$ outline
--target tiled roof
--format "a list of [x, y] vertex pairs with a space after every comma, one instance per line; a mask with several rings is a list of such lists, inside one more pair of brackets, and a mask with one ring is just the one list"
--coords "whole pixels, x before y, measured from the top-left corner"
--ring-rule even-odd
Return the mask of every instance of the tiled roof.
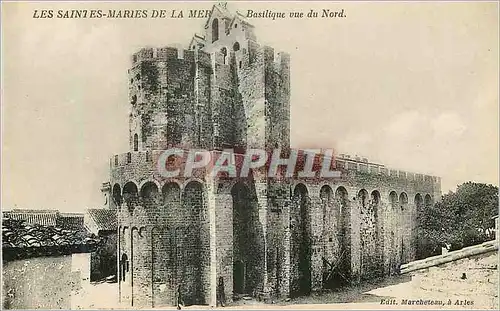
[[84, 230], [84, 215], [81, 213], [68, 213], [60, 212], [56, 210], [39, 210], [19, 209], [15, 209], [10, 211], [3, 211], [3, 217], [6, 217], [12, 219], [25, 221], [26, 224], [31, 225], [36, 225], [55, 226], [66, 229], [77, 230]]
[[59, 227], [67, 229], [78, 230], [84, 230], [84, 215], [81, 213], [59, 213], [59, 216], [56, 221], [56, 225]]
[[3, 257], [16, 256], [14, 257], [37, 256], [57, 253], [88, 252], [99, 244], [100, 239], [94, 235], [89, 234], [86, 230], [73, 230], [65, 229], [53, 226], [48, 226], [36, 224], [34, 225], [27, 224], [22, 220], [18, 220], [10, 218], [2, 218], [2, 245]]
[[98, 230], [108, 230], [110, 231], [117, 230], [117, 211], [110, 209], [87, 209], [87, 213], [89, 217], [95, 224]]
[[4, 211], [2, 216], [17, 220], [22, 220], [31, 225], [37, 224], [51, 226], [56, 226], [58, 215], [58, 211], [54, 210], [31, 210], [18, 209], [10, 211]]

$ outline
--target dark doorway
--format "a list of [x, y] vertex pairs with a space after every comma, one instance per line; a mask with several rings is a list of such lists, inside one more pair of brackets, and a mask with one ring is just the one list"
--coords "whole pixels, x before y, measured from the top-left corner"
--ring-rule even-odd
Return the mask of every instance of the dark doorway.
[[245, 264], [241, 261], [237, 260], [239, 261], [234, 262], [233, 267], [233, 290], [235, 294], [244, 294], [245, 292]]
[[126, 281], [126, 275], [129, 270], [129, 265], [128, 256], [125, 254], [123, 254], [121, 259], [120, 266], [120, 280], [124, 282]]

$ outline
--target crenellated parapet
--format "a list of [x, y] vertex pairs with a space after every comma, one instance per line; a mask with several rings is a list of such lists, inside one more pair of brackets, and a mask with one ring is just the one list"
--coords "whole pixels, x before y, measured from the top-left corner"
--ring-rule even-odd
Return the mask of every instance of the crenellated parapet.
[[[330, 170], [339, 171], [339, 177], [320, 177], [318, 168], [314, 168], [317, 172], [316, 177], [299, 177], [297, 173], [303, 170], [305, 157], [298, 157], [297, 164], [292, 178], [284, 178], [282, 173], [272, 176], [269, 167], [270, 155], [266, 165], [256, 170], [251, 170], [251, 174], [246, 176], [239, 175], [246, 157], [242, 154], [235, 153], [234, 158], [237, 177], [252, 178], [258, 172], [267, 179], [275, 179], [279, 183], [288, 183], [293, 184], [304, 183], [312, 185], [328, 185], [332, 186], [341, 184], [358, 188], [377, 189], [382, 193], [389, 192], [384, 190], [393, 190], [399, 192], [405, 191], [411, 197], [418, 193], [424, 196], [428, 194], [435, 201], [441, 197], [440, 188], [441, 179], [439, 177], [391, 169], [379, 164], [363, 162], [346, 161], [345, 159], [334, 159], [334, 165]], [[154, 181], [161, 186], [168, 178], [163, 177], [160, 166], [168, 164], [170, 160], [161, 157], [165, 151], [161, 150], [142, 150], [144, 151], [131, 152], [115, 155], [110, 159], [111, 185], [118, 184], [122, 189], [124, 184], [132, 180], [139, 184], [144, 180]], [[221, 151], [213, 150], [210, 154], [210, 163], [200, 169], [192, 169], [192, 176], [201, 180], [210, 179], [218, 159], [221, 155]], [[178, 175], [182, 178], [190, 150], [185, 149], [182, 155], [174, 156], [170, 170], [179, 169]], [[226, 176], [224, 172], [220, 172], [215, 176]]]

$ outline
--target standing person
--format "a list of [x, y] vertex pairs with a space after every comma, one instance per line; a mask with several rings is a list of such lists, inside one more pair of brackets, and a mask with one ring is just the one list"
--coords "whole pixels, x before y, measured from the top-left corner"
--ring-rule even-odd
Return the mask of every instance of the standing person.
[[224, 281], [223, 277], [219, 277], [219, 279], [217, 289], [217, 305], [218, 303], [221, 307], [225, 307], [225, 300]]
[[184, 304], [183, 299], [182, 301], [181, 289], [181, 285], [178, 285], [177, 294], [177, 310], [181, 310], [181, 306], [185, 305]]

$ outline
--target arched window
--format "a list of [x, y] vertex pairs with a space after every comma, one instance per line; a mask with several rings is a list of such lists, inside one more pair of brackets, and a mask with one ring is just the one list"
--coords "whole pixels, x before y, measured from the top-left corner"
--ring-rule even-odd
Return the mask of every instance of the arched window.
[[218, 40], [219, 36], [219, 26], [218, 19], [214, 19], [212, 23], [212, 42], [214, 42]]
[[136, 134], [138, 133], [134, 134], [134, 151], [138, 151], [138, 134]]
[[119, 210], [121, 207], [122, 202], [121, 189], [119, 184], [115, 184], [113, 187], [112, 193], [113, 201], [115, 205]]
[[237, 42], [235, 42], [233, 46], [233, 50], [235, 51], [239, 51], [240, 49], [240, 44]]
[[224, 46], [221, 50], [221, 52], [223, 55], [223, 60], [224, 64], [227, 64], [227, 50]]

